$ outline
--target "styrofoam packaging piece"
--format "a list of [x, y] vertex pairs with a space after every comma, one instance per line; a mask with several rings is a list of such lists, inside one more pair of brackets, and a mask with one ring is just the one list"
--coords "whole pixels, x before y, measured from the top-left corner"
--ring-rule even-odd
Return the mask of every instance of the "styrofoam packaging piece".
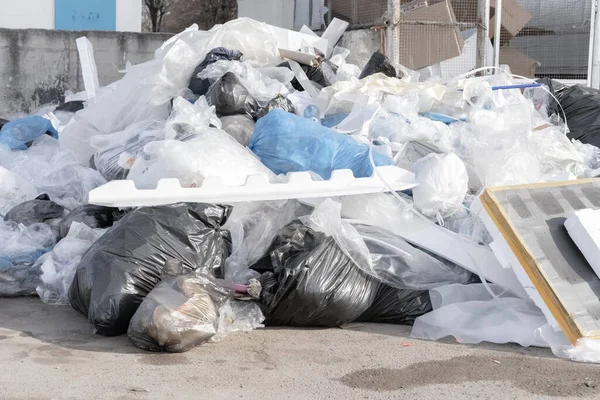
[[306, 34], [270, 25], [268, 26], [277, 41], [277, 45], [279, 49], [296, 51], [306, 45], [309, 45], [318, 49], [322, 54], [327, 54], [329, 40], [316, 36]]
[[334, 18], [329, 25], [321, 37], [328, 40], [328, 50], [326, 54], [326, 58], [330, 58], [333, 52], [333, 49], [349, 26], [349, 22], [336, 18]]
[[288, 174], [285, 182], [269, 182], [267, 175], [252, 175], [247, 177], [245, 184], [238, 186], [226, 186], [220, 177], [209, 177], [204, 180], [201, 186], [192, 188], [182, 188], [178, 179], [163, 179], [159, 181], [156, 189], [142, 190], [137, 189], [133, 181], [112, 181], [90, 192], [89, 203], [99, 205], [115, 207], [153, 206], [184, 202], [229, 203], [255, 201], [260, 201], [330, 197], [384, 192], [388, 190], [387, 186], [380, 180], [379, 175], [396, 191], [406, 190], [417, 186], [414, 174], [409, 171], [393, 166], [377, 167], [377, 174], [367, 178], [355, 178], [351, 170], [334, 170], [329, 180], [313, 181], [309, 172], [296, 172]]
[[565, 221], [564, 225], [569, 234], [598, 277], [600, 277], [600, 210], [585, 209], [577, 211]]
[[95, 61], [93, 46], [87, 37], [81, 37], [76, 40], [77, 48], [79, 55], [82, 71], [82, 75], [87, 96], [87, 100], [93, 99], [100, 87], [96, 62]]

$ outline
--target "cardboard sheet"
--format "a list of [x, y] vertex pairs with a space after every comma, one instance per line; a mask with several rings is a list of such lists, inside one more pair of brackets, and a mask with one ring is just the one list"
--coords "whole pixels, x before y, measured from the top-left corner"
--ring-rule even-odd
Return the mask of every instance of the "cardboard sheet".
[[487, 189], [480, 198], [481, 213], [488, 217], [482, 219], [493, 236], [500, 235], [512, 253], [504, 260], [499, 260], [501, 264], [510, 263], [515, 272], [519, 277], [519, 268], [526, 273], [528, 279], [535, 288], [538, 298], [532, 297], [544, 312], [552, 314], [548, 321], [552, 324], [552, 316], [572, 343], [576, 342], [580, 337], [600, 339], [600, 280], [571, 239], [564, 225], [566, 219], [576, 211], [588, 208], [600, 209], [600, 180], [585, 180], [547, 183]]

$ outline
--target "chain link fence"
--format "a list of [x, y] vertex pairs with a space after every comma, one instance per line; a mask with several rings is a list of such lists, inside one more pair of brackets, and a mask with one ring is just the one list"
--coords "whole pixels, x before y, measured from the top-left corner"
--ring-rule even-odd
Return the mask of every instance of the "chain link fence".
[[529, 77], [548, 77], [556, 79], [583, 81], [587, 79], [590, 41], [592, 0], [502, 0], [500, 38], [495, 38], [495, 25], [500, 13], [497, 9], [495, 0], [295, 0], [294, 27], [299, 30], [304, 24], [315, 30], [323, 30], [334, 17], [350, 22], [350, 29], [365, 29], [386, 27], [393, 30], [392, 41], [399, 62], [409, 68], [418, 70], [423, 78], [434, 76], [449, 79], [483, 65], [494, 65], [494, 42], [498, 39], [500, 46], [500, 63], [509, 65], [513, 73]]

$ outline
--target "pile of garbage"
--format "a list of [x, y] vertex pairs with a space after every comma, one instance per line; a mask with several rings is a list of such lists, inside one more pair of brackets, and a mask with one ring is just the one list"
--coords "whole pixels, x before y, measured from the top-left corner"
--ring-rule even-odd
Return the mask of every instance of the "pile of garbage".
[[[506, 69], [491, 75], [461, 77], [447, 81], [420, 81], [417, 73], [395, 64], [378, 51], [362, 70], [346, 61], [349, 51], [336, 45], [344, 29], [318, 36], [284, 31], [249, 19], [238, 19], [204, 32], [194, 26], [165, 42], [150, 62], [128, 66], [122, 79], [105, 87], [94, 86], [90, 58], [81, 63], [87, 91], [67, 96], [67, 102], [48, 113], [5, 121], [0, 133], [0, 297], [37, 295], [47, 304], [70, 305], [88, 319], [94, 333], [111, 336], [127, 333], [135, 345], [150, 351], [182, 352], [235, 331], [249, 331], [264, 326], [334, 327], [357, 321], [414, 325], [413, 337], [435, 339], [450, 335], [465, 343], [490, 342], [552, 347], [557, 355], [578, 359], [561, 332], [552, 332], [541, 312], [505, 274], [490, 250], [491, 237], [481, 220], [471, 210], [471, 204], [486, 188], [597, 176], [600, 154], [594, 123], [598, 117], [598, 93], [579, 94], [552, 84], [516, 81]], [[406, 184], [401, 191], [384, 173], [402, 173]], [[594, 111], [577, 104], [579, 96], [594, 96]], [[376, 184], [356, 188], [363, 178]], [[120, 193], [127, 203], [114, 201]]]

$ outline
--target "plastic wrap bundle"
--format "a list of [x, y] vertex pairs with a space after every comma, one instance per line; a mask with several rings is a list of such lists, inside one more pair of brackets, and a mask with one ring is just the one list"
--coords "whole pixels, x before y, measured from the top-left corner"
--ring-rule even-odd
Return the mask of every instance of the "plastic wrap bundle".
[[462, 205], [469, 187], [469, 180], [466, 167], [460, 158], [453, 153], [446, 154], [430, 154], [420, 159], [411, 166], [411, 171], [415, 173], [419, 185], [413, 189], [414, 207], [427, 217], [435, 217], [439, 215], [444, 218], [450, 216], [458, 211]]
[[13, 222], [0, 222], [0, 297], [13, 296], [28, 296], [36, 294], [36, 288], [40, 282], [41, 271], [34, 266], [35, 262], [55, 245], [55, 235], [47, 224], [37, 223], [26, 227]]
[[186, 274], [188, 275], [166, 277], [153, 289], [143, 301], [131, 320], [128, 330], [128, 336], [137, 347], [150, 351], [184, 352], [207, 341], [217, 334], [219, 323], [219, 307], [227, 298], [229, 294], [227, 290], [219, 286], [209, 276], [201, 274]]
[[165, 264], [169, 262], [180, 262], [185, 271], [200, 271], [222, 278], [225, 261], [231, 252], [231, 240], [229, 232], [221, 229], [231, 211], [230, 207], [191, 203], [137, 209], [129, 213], [103, 235], [83, 256], [69, 292], [70, 303], [77, 310], [87, 316], [95, 332], [109, 336], [118, 335], [126, 332], [131, 318], [144, 298], [160, 281]]
[[206, 96], [209, 104], [216, 107], [217, 114], [220, 116], [228, 115], [245, 114], [251, 116], [255, 115], [259, 108], [257, 101], [251, 95], [244, 85], [240, 81], [234, 73], [228, 72], [214, 84], [210, 88]]
[[[267, 167], [277, 174], [285, 174], [298, 171], [313, 171], [325, 179], [329, 179], [333, 170], [340, 169], [351, 169], [356, 177], [368, 177], [372, 175], [373, 169], [369, 156], [370, 146], [352, 137], [334, 131], [312, 121], [281, 110], [275, 109], [257, 122], [249, 147]], [[392, 159], [384, 155], [374, 151], [373, 158], [376, 166], [389, 165], [394, 164]]]
[[243, 146], [248, 146], [250, 139], [254, 130], [255, 124], [253, 119], [245, 115], [233, 115], [231, 116], [224, 116], [220, 118], [222, 123], [222, 129], [226, 132], [232, 137], [239, 143]]
[[204, 79], [197, 77], [201, 72], [205, 70], [207, 66], [221, 60], [241, 60], [243, 56], [241, 52], [221, 47], [210, 50], [203, 61], [198, 65], [194, 71], [188, 88], [194, 93], [200, 96], [205, 95], [208, 91], [212, 83], [209, 79]]
[[90, 247], [101, 235], [101, 230], [93, 230], [83, 223], [73, 222], [67, 235], [48, 253], [39, 258], [34, 267], [40, 270], [41, 274], [40, 278], [41, 282], [36, 289], [37, 293], [42, 301], [47, 304], [58, 305], [69, 305], [68, 293], [79, 263], [83, 255]]
[[316, 232], [299, 222], [294, 222], [281, 230], [271, 247], [269, 254], [252, 268], [263, 273], [262, 280], [263, 291], [261, 295], [261, 300], [265, 307], [266, 324], [273, 326], [320, 326], [327, 327], [336, 326], [354, 321], [372, 305], [380, 284], [364, 272], [338, 247], [334, 239]]

